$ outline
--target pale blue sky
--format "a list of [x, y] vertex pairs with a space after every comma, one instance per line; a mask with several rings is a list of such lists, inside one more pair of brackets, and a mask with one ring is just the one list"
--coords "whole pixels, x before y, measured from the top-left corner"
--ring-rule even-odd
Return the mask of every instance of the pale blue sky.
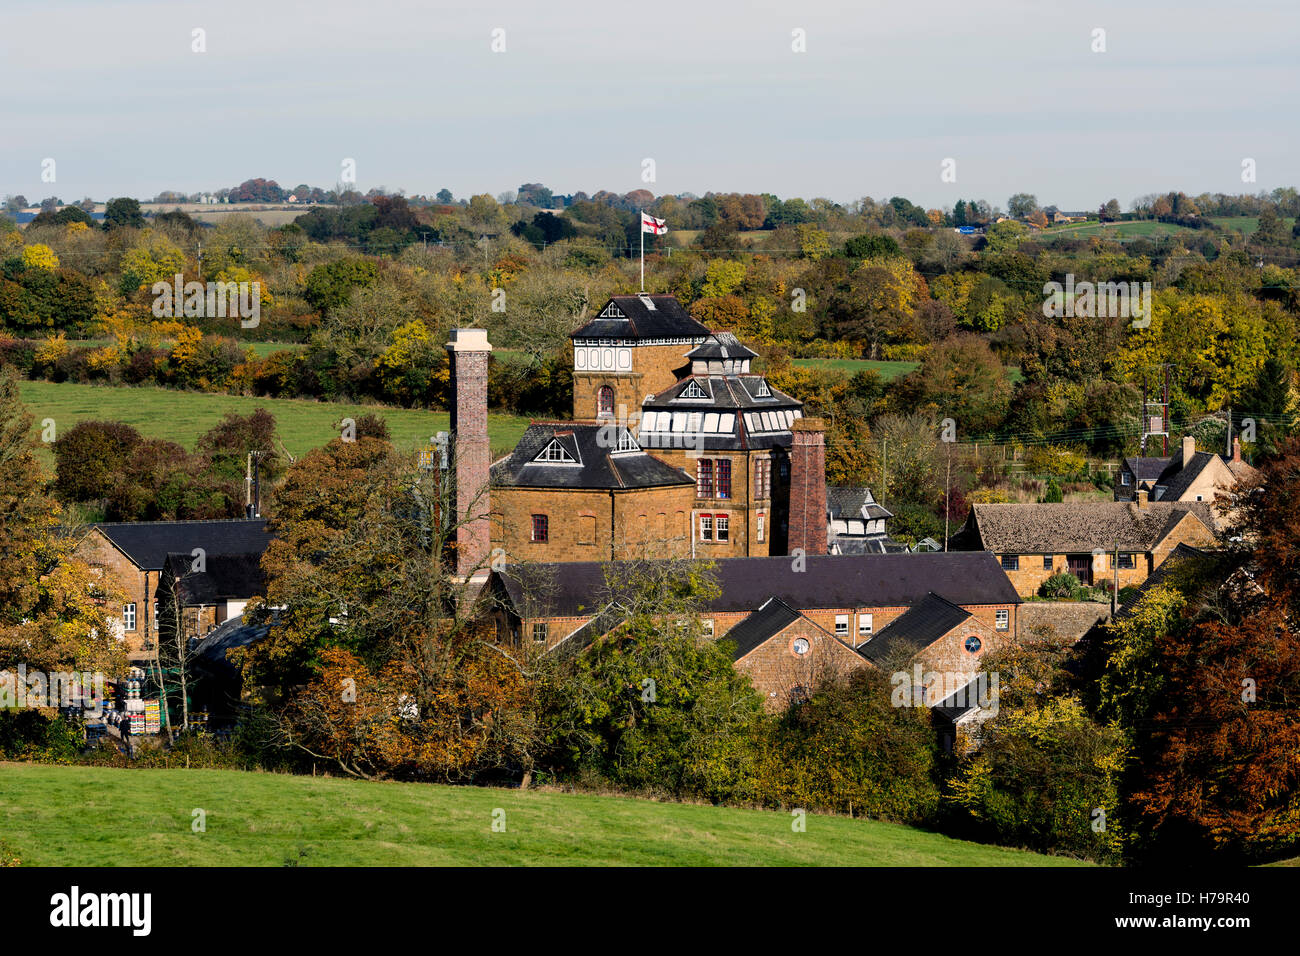
[[[0, 0], [0, 192], [77, 199], [215, 189], [257, 176], [330, 187], [345, 156], [357, 160], [358, 187], [496, 194], [530, 180], [557, 190], [756, 191], [844, 200], [902, 195], [930, 207], [980, 197], [999, 205], [1020, 189], [1065, 208], [1094, 207], [1112, 195], [1124, 203], [1153, 190], [1251, 192], [1300, 183], [1297, 171], [1300, 1], [1284, 0], [1228, 4], [1206, 0], [911, 0], [904, 2], [680, 0], [635, 4], [569, 0], [460, 3], [358, 0]], [[41, 160], [56, 159], [57, 182], [41, 183]], [[1256, 159], [1258, 182], [1241, 182], [1241, 161]], [[191, 53], [192, 29], [206, 30], [207, 53]], [[657, 182], [639, 181], [644, 157], [656, 160]], [[791, 30], [806, 30], [807, 53], [791, 51]], [[956, 184], [939, 179], [946, 157], [957, 160]], [[1105, 28], [1107, 52], [1092, 53], [1092, 30]], [[506, 53], [491, 52], [491, 32], [505, 29]]]

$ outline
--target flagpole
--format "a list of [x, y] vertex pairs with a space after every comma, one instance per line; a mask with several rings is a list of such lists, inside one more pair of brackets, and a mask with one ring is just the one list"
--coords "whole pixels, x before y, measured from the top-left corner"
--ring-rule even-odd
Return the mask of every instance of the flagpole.
[[644, 227], [644, 215], [643, 210], [639, 210], [638, 214], [640, 241], [640, 270], [641, 276], [640, 287], [640, 291], [644, 293], [644, 236], [645, 232]]

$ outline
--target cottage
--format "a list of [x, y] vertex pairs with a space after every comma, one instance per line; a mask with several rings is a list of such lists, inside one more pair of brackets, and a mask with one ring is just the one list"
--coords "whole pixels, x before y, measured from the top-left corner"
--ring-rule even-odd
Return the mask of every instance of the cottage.
[[[932, 592], [960, 607], [995, 633], [1016, 634], [1019, 599], [993, 555], [955, 552], [926, 554], [810, 555], [798, 561], [785, 557], [719, 559], [712, 564], [719, 591], [704, 610], [706, 625], [719, 638], [775, 597], [854, 649], [862, 645]], [[531, 641], [551, 652], [570, 641], [588, 641], [614, 627], [622, 619], [609, 609], [632, 603], [619, 582], [636, 576], [635, 567], [622, 562], [509, 565], [491, 571], [484, 596], [496, 621], [498, 639], [508, 644]]]
[[[125, 594], [121, 608], [110, 608], [110, 616], [133, 662], [153, 657], [156, 646], [159, 616], [155, 597], [169, 554], [183, 554], [192, 561], [200, 555], [246, 555], [258, 560], [271, 539], [264, 519], [103, 523], [94, 525], [78, 546], [77, 555], [111, 581]], [[256, 591], [245, 594], [229, 594], [229, 600], [250, 599]]]
[[1119, 588], [1141, 584], [1181, 542], [1204, 548], [1216, 544], [1215, 520], [1207, 502], [1150, 502], [1143, 490], [1135, 502], [1007, 504], [974, 504], [964, 526], [950, 541], [950, 549], [992, 552], [1019, 594], [1027, 596], [1035, 594], [1042, 583], [1054, 574], [1070, 572], [1085, 586], [1104, 586], [1118, 581]]
[[[1230, 491], [1243, 481], [1249, 480], [1257, 474], [1256, 470], [1242, 459], [1240, 439], [1234, 439], [1232, 454], [1226, 458], [1216, 453], [1197, 451], [1194, 436], [1184, 436], [1177, 455], [1170, 457], [1150, 457], [1136, 456], [1125, 459], [1116, 479], [1114, 495], [1116, 501], [1134, 501], [1144, 492], [1152, 502], [1205, 502], [1213, 504], [1220, 493]], [[1220, 522], [1224, 516], [1216, 513]]]

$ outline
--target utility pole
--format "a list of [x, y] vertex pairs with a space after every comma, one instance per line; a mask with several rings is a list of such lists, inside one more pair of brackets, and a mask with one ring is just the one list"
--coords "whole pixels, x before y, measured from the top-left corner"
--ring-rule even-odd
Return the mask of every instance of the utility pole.
[[1111, 599], [1111, 620], [1115, 618], [1117, 611], [1119, 581], [1118, 572], [1118, 546], [1117, 539], [1113, 539], [1113, 543], [1114, 547], [1112, 559], [1113, 571], [1113, 585]]
[[950, 534], [950, 486], [951, 464], [951, 443], [948, 443], [948, 451], [946, 463], [945, 490], [945, 512], [944, 525], [945, 529], [944, 552], [948, 552], [948, 542]]
[[881, 501], [882, 507], [885, 503], [885, 496], [887, 493], [887, 438], [882, 438], [882, 492]]

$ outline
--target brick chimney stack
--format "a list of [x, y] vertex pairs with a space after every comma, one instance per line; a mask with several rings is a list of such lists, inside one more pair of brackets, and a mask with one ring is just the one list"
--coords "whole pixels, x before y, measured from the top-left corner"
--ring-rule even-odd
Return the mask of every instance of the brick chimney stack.
[[1196, 452], [1196, 442], [1194, 436], [1183, 436], [1181, 448], [1181, 459], [1182, 467], [1187, 468]]
[[790, 452], [788, 550], [802, 549], [807, 555], [818, 555], [827, 553], [827, 492], [825, 474], [825, 455], [824, 422], [818, 418], [798, 418], [792, 425], [792, 446]]
[[1232, 450], [1231, 461], [1240, 463], [1242, 461], [1241, 454], [1241, 439], [1235, 435], [1232, 442]]
[[464, 577], [478, 570], [485, 571], [490, 545], [490, 505], [488, 489], [490, 460], [487, 420], [488, 359], [491, 349], [485, 329], [463, 328], [451, 330], [451, 340], [445, 345], [449, 353], [452, 392], [451, 413], [451, 450], [454, 479], [452, 494], [455, 515], [460, 523], [456, 533], [456, 573]]

